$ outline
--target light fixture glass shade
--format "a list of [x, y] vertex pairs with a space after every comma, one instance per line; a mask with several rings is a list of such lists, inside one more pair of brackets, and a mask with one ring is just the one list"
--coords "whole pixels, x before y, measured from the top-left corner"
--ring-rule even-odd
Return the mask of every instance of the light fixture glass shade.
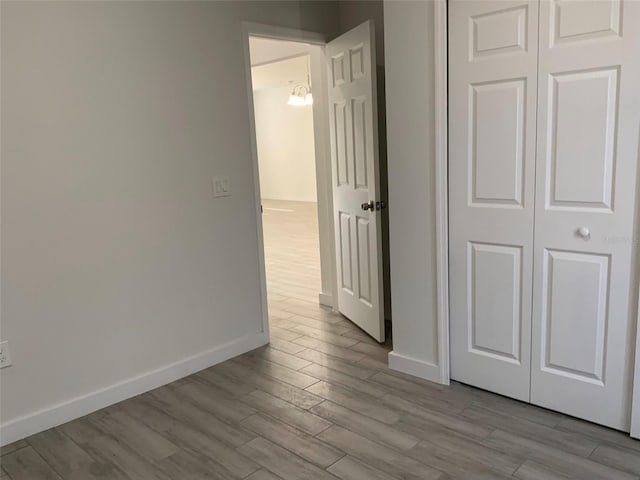
[[301, 84], [297, 84], [293, 89], [289, 97], [287, 104], [291, 106], [304, 106], [313, 104], [313, 98], [311, 92], [310, 86]]
[[305, 104], [305, 97], [299, 95], [294, 93], [292, 93], [289, 97], [288, 101], [288, 105], [293, 106], [304, 106]]
[[296, 84], [293, 88], [289, 97], [287, 104], [293, 106], [308, 106], [313, 105], [313, 98], [311, 90], [310, 73], [310, 58], [311, 57], [307, 56], [307, 84], [300, 83]]

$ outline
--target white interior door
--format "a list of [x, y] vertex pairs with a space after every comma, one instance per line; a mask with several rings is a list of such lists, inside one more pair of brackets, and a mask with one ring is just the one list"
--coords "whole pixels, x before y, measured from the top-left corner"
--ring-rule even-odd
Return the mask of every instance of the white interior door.
[[637, 168], [639, 157], [640, 101], [640, 1], [599, 0], [595, 1], [542, 1], [540, 14], [538, 146], [534, 267], [532, 381], [531, 401], [537, 404], [619, 429], [628, 430], [631, 396], [635, 292], [637, 225], [635, 221]]
[[521, 400], [529, 401], [530, 379], [530, 351], [535, 159], [538, 1], [477, 1], [453, 0], [449, 3], [449, 187], [451, 378]]
[[[335, 233], [338, 286], [338, 310], [375, 339], [382, 342], [385, 338], [382, 277], [381, 218], [375, 201], [380, 201], [378, 149], [375, 47], [373, 22], [368, 21], [330, 42], [327, 46], [329, 104]], [[373, 209], [364, 210], [363, 205], [372, 201]]]

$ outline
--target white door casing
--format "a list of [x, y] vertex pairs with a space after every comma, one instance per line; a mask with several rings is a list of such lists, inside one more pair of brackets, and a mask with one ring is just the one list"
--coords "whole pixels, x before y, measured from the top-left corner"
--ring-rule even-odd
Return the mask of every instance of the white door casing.
[[378, 341], [385, 341], [382, 275], [381, 221], [379, 211], [364, 211], [360, 205], [380, 199], [377, 122], [376, 74], [374, 32], [373, 22], [368, 21], [328, 43], [326, 47], [328, 80], [335, 235], [338, 291], [338, 310]]
[[621, 430], [629, 431], [637, 286], [636, 247], [634, 249], [637, 170], [639, 158], [640, 100], [640, 2], [609, 0], [572, 2], [555, 0], [540, 2], [538, 147], [536, 192], [531, 402]]
[[453, 379], [526, 401], [529, 397], [532, 267], [534, 212], [534, 194], [538, 17], [538, 1], [485, 1], [451, 0], [449, 6], [449, 245], [451, 373]]

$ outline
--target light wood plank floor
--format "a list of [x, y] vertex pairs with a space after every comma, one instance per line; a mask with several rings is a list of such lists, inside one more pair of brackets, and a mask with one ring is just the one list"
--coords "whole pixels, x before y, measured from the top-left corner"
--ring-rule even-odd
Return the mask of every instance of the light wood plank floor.
[[37, 435], [2, 449], [2, 480], [105, 480], [193, 480], [216, 479], [283, 480], [502, 479], [638, 479], [640, 474], [640, 444], [624, 434], [459, 384], [444, 387], [388, 370], [386, 362], [388, 347], [378, 345], [343, 318], [317, 305], [319, 270], [317, 263], [317, 234], [313, 206], [267, 202], [264, 216], [271, 306], [272, 344], [153, 391]]

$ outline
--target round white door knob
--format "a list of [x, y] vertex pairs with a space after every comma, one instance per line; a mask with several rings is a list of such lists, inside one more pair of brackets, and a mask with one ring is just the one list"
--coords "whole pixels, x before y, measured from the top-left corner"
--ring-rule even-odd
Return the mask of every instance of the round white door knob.
[[590, 231], [587, 227], [580, 227], [577, 231], [578, 235], [585, 240], [589, 240], [591, 236]]

